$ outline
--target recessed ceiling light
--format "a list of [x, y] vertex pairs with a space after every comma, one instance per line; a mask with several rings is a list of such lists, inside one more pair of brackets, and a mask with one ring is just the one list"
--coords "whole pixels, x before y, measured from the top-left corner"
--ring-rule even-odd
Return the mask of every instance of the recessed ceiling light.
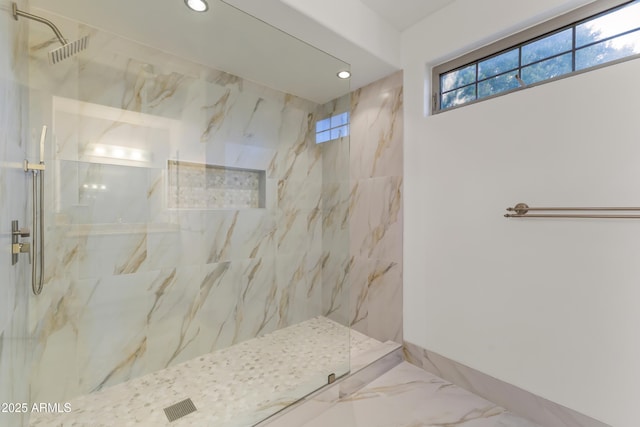
[[344, 70], [337, 73], [337, 76], [342, 79], [347, 79], [351, 77], [351, 73], [348, 71]]
[[204, 0], [185, 0], [185, 4], [191, 9], [198, 12], [203, 12], [208, 10], [208, 5], [206, 1]]

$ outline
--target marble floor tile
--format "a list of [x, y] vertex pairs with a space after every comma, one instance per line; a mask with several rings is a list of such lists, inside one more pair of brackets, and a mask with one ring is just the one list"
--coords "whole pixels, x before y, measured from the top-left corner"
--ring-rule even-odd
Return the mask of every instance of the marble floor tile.
[[403, 362], [355, 393], [339, 400], [336, 404], [311, 421], [306, 423], [301, 427], [443, 427], [538, 427], [537, 424], [517, 416], [494, 404], [466, 391], [407, 362]]

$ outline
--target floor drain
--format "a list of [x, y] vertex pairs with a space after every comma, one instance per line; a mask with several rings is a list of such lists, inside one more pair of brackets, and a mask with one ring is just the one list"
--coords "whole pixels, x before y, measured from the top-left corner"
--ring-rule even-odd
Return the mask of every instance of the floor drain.
[[191, 399], [188, 398], [186, 399], [163, 409], [169, 421], [172, 422], [185, 416], [191, 413], [196, 411], [197, 409]]

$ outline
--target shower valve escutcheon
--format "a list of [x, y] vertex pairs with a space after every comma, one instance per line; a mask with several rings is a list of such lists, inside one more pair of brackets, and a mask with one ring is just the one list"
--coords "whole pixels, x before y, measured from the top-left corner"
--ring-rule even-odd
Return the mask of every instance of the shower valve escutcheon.
[[12, 253], [16, 254], [25, 253], [29, 253], [30, 251], [30, 244], [28, 243], [17, 243], [12, 245]]
[[13, 220], [11, 225], [12, 229], [11, 235], [12, 239], [12, 245], [11, 249], [12, 259], [12, 265], [15, 265], [18, 261], [18, 255], [22, 253], [29, 253], [29, 263], [31, 263], [31, 247], [30, 243], [24, 242], [20, 242], [20, 238], [30, 237], [31, 233], [30, 229], [25, 227], [21, 228], [19, 227], [19, 223], [17, 220]]
[[15, 243], [13, 244], [12, 245], [12, 254], [17, 255], [21, 253], [25, 253], [29, 254], [29, 263], [31, 263], [31, 248], [30, 243]]

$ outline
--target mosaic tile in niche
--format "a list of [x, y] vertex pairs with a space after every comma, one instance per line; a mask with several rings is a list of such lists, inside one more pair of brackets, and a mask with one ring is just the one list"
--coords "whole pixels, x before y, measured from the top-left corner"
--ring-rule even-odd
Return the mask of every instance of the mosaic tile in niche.
[[191, 209], [227, 209], [260, 208], [265, 207], [265, 171], [258, 170], [234, 168], [200, 163], [183, 162], [175, 160], [168, 160], [168, 167], [169, 183], [168, 187], [170, 208]]

